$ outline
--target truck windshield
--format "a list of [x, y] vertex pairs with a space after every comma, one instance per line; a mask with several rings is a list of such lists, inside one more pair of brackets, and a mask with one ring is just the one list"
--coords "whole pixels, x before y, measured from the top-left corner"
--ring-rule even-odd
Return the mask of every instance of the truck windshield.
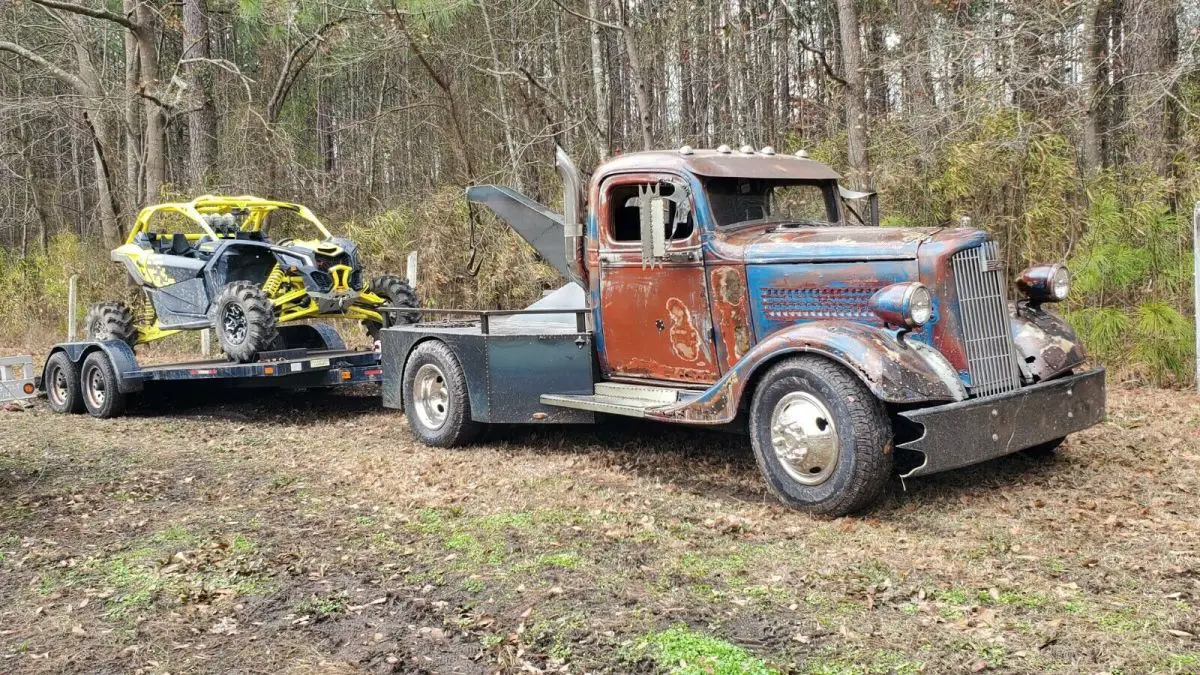
[[836, 202], [825, 184], [814, 182], [736, 178], [715, 178], [708, 181], [707, 190], [711, 209], [718, 226], [727, 227], [752, 223], [792, 223], [800, 225], [829, 226], [837, 221]]

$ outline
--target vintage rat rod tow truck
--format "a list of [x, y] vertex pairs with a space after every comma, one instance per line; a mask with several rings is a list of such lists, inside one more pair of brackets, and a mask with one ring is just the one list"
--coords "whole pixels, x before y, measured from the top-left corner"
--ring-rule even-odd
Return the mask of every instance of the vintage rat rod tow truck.
[[426, 320], [381, 331], [384, 405], [405, 410], [413, 432], [426, 444], [449, 447], [469, 443], [487, 423], [591, 423], [599, 413], [694, 425], [732, 425], [746, 430], [768, 488], [787, 505], [834, 516], [862, 510], [879, 497], [894, 471], [907, 478], [952, 469], [1025, 449], [1049, 453], [1068, 435], [1102, 421], [1105, 403], [1104, 370], [1083, 371], [1086, 354], [1070, 326], [1043, 306], [1066, 298], [1070, 279], [1062, 265], [1035, 265], [1015, 278], [1021, 298], [1011, 304], [1004, 259], [993, 237], [978, 229], [878, 227], [874, 196], [844, 190], [834, 170], [808, 158], [723, 146], [714, 150], [691, 149], [626, 154], [606, 162], [593, 174], [586, 200], [575, 164], [560, 150], [556, 163], [566, 191], [562, 216], [503, 186], [470, 187], [468, 199], [487, 205], [573, 282], [521, 312], [421, 309]]

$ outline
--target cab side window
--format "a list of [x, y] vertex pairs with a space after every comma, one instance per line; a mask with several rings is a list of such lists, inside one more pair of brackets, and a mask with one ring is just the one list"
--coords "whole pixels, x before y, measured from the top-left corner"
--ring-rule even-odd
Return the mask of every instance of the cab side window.
[[617, 185], [611, 188], [609, 193], [610, 215], [610, 233], [612, 241], [633, 243], [641, 241], [641, 208], [638, 197], [647, 191], [657, 189], [660, 196], [668, 200], [667, 212], [664, 218], [664, 233], [667, 241], [682, 241], [690, 238], [694, 230], [694, 220], [690, 206], [690, 196], [686, 190], [665, 182]]

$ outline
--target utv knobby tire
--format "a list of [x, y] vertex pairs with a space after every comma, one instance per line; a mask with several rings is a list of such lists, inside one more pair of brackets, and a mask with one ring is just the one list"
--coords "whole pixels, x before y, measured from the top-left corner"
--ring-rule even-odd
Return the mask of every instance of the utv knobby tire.
[[[424, 444], [439, 447], [455, 447], [468, 444], [477, 438], [485, 426], [472, 420], [467, 384], [465, 374], [456, 356], [446, 344], [437, 340], [429, 340], [421, 343], [411, 352], [404, 369], [402, 384], [403, 405], [411, 429]], [[415, 387], [418, 373], [429, 372], [431, 367], [440, 377], [440, 384], [445, 387], [444, 419], [440, 424], [431, 425], [424, 421], [417, 407], [422, 405]]]
[[[415, 291], [405, 279], [392, 275], [384, 275], [373, 280], [370, 287], [370, 291], [384, 299], [387, 306], [410, 308], [416, 308], [420, 306]], [[390, 326], [417, 323], [420, 319], [419, 313], [415, 312], [379, 312], [385, 314]], [[369, 337], [374, 340], [379, 338], [379, 333], [383, 326], [379, 322], [363, 319], [362, 323]]]
[[211, 309], [210, 320], [224, 352], [232, 360], [242, 363], [254, 361], [260, 352], [270, 350], [277, 340], [276, 319], [272, 304], [260, 286], [246, 281], [237, 281], [225, 285], [218, 294]]
[[[787, 359], [770, 368], [755, 391], [750, 411], [749, 428], [756, 460], [771, 492], [788, 506], [816, 514], [838, 516], [859, 512], [877, 501], [885, 490], [894, 467], [893, 432], [885, 407], [857, 377], [838, 364], [819, 356], [806, 355]], [[776, 408], [787, 395], [798, 391], [814, 398], [827, 409], [837, 435], [837, 463], [824, 481], [814, 485], [807, 485], [794, 478], [784, 467], [772, 442], [771, 420]]]
[[116, 301], [107, 301], [94, 304], [89, 309], [84, 319], [84, 333], [87, 339], [99, 341], [112, 340], [121, 340], [132, 347], [137, 341], [137, 332], [133, 312], [129, 306], [122, 302]]
[[126, 408], [127, 396], [119, 390], [119, 380], [115, 369], [106, 353], [102, 351], [94, 351], [85, 358], [80, 373], [80, 386], [83, 400], [89, 414], [95, 417], [104, 419], [120, 416]]
[[73, 362], [65, 352], [58, 352], [49, 358], [42, 374], [42, 386], [47, 395], [48, 404], [53, 411], [59, 413], [78, 414], [84, 412], [85, 408], [80, 387], [80, 366]]

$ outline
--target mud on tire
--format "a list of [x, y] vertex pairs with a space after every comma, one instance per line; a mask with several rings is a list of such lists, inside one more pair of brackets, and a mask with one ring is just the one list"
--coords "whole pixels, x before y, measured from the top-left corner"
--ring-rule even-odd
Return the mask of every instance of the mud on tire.
[[224, 286], [216, 298], [210, 311], [210, 320], [223, 350], [231, 360], [243, 363], [255, 360], [260, 352], [271, 349], [277, 338], [276, 323], [273, 306], [260, 286], [247, 281], [235, 281]]
[[127, 304], [117, 301], [107, 301], [94, 304], [89, 309], [84, 319], [84, 332], [86, 339], [99, 341], [110, 340], [122, 340], [132, 347], [137, 339], [137, 330], [135, 325], [133, 312]]
[[[419, 302], [415, 292], [406, 280], [394, 275], [384, 275], [373, 280], [370, 286], [370, 291], [384, 299], [387, 306], [418, 308]], [[419, 313], [413, 312], [380, 312], [385, 315], [390, 325], [395, 325], [417, 323], [420, 319]], [[362, 323], [369, 337], [373, 339], [378, 339], [379, 333], [383, 326], [378, 322], [364, 319]]]

